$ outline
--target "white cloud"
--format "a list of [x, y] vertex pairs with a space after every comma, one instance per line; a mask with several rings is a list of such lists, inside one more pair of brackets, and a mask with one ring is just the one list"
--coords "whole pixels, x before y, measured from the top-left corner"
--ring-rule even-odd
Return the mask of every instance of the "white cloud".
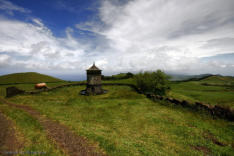
[[[72, 25], [65, 30], [66, 36], [62, 38], [55, 37], [50, 29], [45, 26], [42, 20], [33, 17], [32, 22], [25, 22], [3, 18], [0, 18], [0, 56], [4, 51], [5, 59], [0, 60], [0, 64], [5, 61], [7, 55], [11, 61], [11, 66], [19, 66], [26, 69], [42, 70], [72, 73], [83, 73], [93, 61], [106, 73], [114, 73], [132, 71], [162, 69], [166, 71], [171, 71], [191, 74], [212, 72], [229, 73], [233, 70], [233, 66], [224, 61], [223, 62], [210, 60], [202, 62], [201, 58], [205, 56], [209, 57], [219, 54], [230, 53], [234, 51], [233, 43], [234, 33], [234, 0], [198, 0], [194, 1], [182, 0], [175, 0], [171, 1], [165, 0], [133, 0], [125, 3], [121, 3], [104, 0], [99, 9], [99, 13], [100, 21], [87, 21], [83, 23], [78, 23], [74, 27], [81, 30], [93, 32], [92, 37], [84, 39], [74, 37], [74, 29]], [[25, 58], [22, 61], [21, 57]]]
[[[233, 10], [234, 0], [226, 0], [222, 1], [216, 0], [198, 0], [194, 1], [180, 0], [167, 1], [163, 0], [134, 0], [122, 5], [117, 4], [110, 1], [104, 1], [100, 9], [100, 18], [106, 26], [104, 30], [100, 30], [99, 33], [109, 39], [113, 57], [111, 64], [119, 68], [132, 70], [137, 69], [143, 69], [147, 70], [160, 68], [167, 70], [181, 71], [184, 69], [189, 69], [189, 66], [198, 67], [200, 63], [199, 58], [206, 56], [212, 56], [234, 51], [232, 40], [227, 41], [222, 39], [234, 38], [234, 8]], [[211, 42], [216, 39], [223, 42]], [[205, 47], [212, 45], [209, 49]], [[190, 73], [194, 73], [191, 69]]]
[[230, 52], [230, 53], [234, 52], [234, 38], [227, 37], [225, 38], [212, 39], [207, 41], [206, 42], [201, 48], [207, 49], [211, 49], [215, 51], [217, 51]]
[[49, 29], [44, 25], [42, 20], [38, 19], [32, 19], [32, 22], [24, 22], [16, 20], [12, 20], [4, 18], [0, 18], [0, 71], [4, 71], [8, 70], [17, 69], [21, 71], [30, 71], [58, 73], [82, 73], [91, 65], [94, 60], [101, 69], [107, 64], [106, 56], [101, 55], [96, 51], [91, 51], [91, 46], [89, 42], [80, 44], [79, 39], [73, 36], [73, 29], [69, 27], [65, 30], [66, 36], [62, 38], [56, 37], [53, 34], [50, 29]]
[[[218, 1], [220, 0], [201, 0], [192, 2], [185, 0], [175, 0], [171, 1], [157, 0], [151, 0], [147, 1], [141, 0], [134, 0], [136, 1], [131, 1], [124, 6], [116, 6], [109, 1], [104, 1], [103, 5], [100, 9], [100, 16], [102, 21], [110, 26], [110, 28], [101, 33], [104, 34], [115, 43], [114, 46], [119, 49], [128, 49], [135, 47], [142, 49], [151, 49], [158, 46], [172, 45], [195, 48], [198, 41], [205, 41], [209, 39], [217, 38], [217, 35], [224, 36], [224, 35], [231, 36], [230, 32], [233, 32], [232, 26], [234, 26], [234, 11], [232, 7], [234, 5], [234, 1], [230, 0]], [[223, 28], [227, 25], [230, 26], [223, 31]]]
[[13, 15], [14, 15], [14, 11], [25, 13], [30, 13], [31, 11], [22, 7], [18, 6], [14, 4], [9, 1], [5, 0], [0, 0], [0, 10], [3, 10], [7, 12], [8, 14]]
[[[54, 37], [52, 33], [41, 21], [37, 19], [32, 19], [35, 24], [27, 23], [15, 20], [9, 20], [4, 18], [0, 18], [0, 52], [4, 52], [4, 58], [1, 54], [0, 64], [1, 62], [2, 64], [6, 57], [12, 55], [12, 61], [10, 66], [19, 65], [19, 64], [24, 68], [32, 69], [36, 70], [38, 69], [43, 70], [43, 69], [47, 70], [54, 69], [58, 70], [60, 69], [72, 69], [76, 67], [71, 63], [78, 61], [82, 61], [84, 53], [84, 48], [70, 35], [71, 31], [69, 28], [67, 31], [67, 36], [64, 38], [58, 38]], [[23, 60], [19, 59], [20, 57], [28, 58]], [[81, 68], [78, 65], [77, 68]]]
[[0, 54], [0, 68], [5, 68], [3, 67], [7, 66], [10, 61], [10, 57], [8, 55], [4, 54]]

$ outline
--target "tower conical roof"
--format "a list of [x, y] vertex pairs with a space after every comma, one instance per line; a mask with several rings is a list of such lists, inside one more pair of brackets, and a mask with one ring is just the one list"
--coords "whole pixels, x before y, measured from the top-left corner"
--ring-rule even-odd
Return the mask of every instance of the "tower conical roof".
[[94, 62], [93, 65], [88, 69], [86, 70], [99, 70], [100, 72], [100, 69], [94, 65], [96, 64]]

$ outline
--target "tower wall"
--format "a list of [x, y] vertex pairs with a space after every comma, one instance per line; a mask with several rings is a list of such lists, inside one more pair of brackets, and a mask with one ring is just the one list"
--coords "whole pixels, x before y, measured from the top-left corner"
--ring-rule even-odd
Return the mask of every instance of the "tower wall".
[[87, 70], [87, 79], [86, 94], [89, 95], [93, 95], [102, 94], [103, 92], [102, 86], [101, 83], [101, 70]]
[[87, 75], [87, 84], [92, 85], [96, 85], [101, 84], [101, 75]]

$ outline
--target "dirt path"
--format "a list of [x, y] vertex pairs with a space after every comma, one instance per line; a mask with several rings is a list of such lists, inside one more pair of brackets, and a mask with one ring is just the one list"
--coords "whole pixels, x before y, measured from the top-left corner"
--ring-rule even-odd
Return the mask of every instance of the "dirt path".
[[11, 153], [19, 151], [23, 147], [23, 143], [22, 143], [16, 138], [16, 134], [14, 129], [13, 127], [13, 123], [4, 116], [0, 110], [0, 155], [9, 155]]
[[102, 152], [94, 145], [89, 144], [87, 139], [84, 138], [73, 133], [68, 127], [57, 122], [49, 119], [43, 116], [36, 110], [29, 106], [15, 104], [5, 100], [1, 99], [0, 100], [1, 101], [11, 106], [18, 108], [27, 112], [33, 117], [37, 119], [45, 130], [46, 130], [47, 134], [48, 137], [64, 151], [69, 155], [72, 156], [100, 156], [107, 155]]

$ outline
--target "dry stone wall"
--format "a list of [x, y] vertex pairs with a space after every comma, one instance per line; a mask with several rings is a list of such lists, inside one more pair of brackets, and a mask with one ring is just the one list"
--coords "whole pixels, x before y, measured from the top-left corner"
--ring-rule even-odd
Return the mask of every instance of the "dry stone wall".
[[208, 104], [205, 104], [201, 102], [197, 102], [193, 103], [189, 102], [190, 101], [182, 100], [183, 101], [173, 98], [169, 97], [165, 97], [157, 95], [151, 94], [147, 94], [146, 96], [154, 101], [160, 100], [164, 100], [168, 102], [172, 103], [176, 105], [180, 105], [184, 107], [191, 108], [197, 110], [203, 110], [209, 113], [214, 116], [221, 118], [228, 119], [226, 120], [234, 121], [234, 110], [229, 108], [224, 107], [217, 105], [213, 106]]
[[23, 94], [26, 92], [23, 90], [19, 89], [15, 87], [7, 87], [6, 90], [6, 97], [11, 97], [19, 94]]

